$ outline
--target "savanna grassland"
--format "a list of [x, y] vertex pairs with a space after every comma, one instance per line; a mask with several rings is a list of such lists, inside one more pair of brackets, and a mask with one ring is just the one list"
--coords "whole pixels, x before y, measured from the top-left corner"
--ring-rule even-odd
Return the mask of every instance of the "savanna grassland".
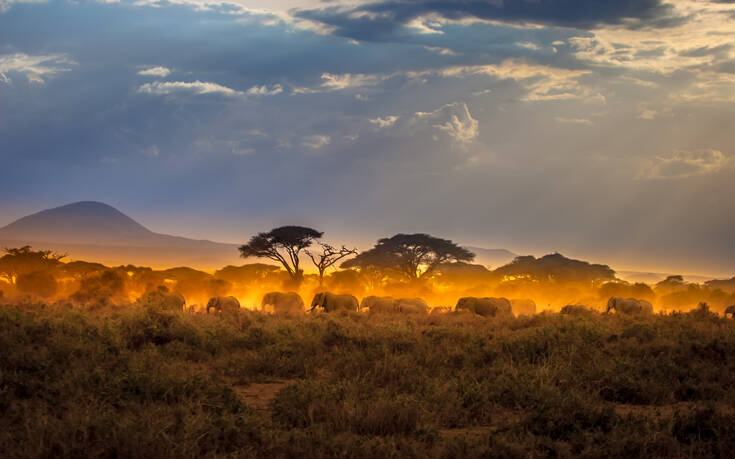
[[372, 315], [365, 313], [317, 313], [299, 317], [278, 317], [244, 310], [231, 317], [170, 312], [142, 307], [105, 307], [93, 310], [38, 304], [0, 305], [0, 450], [4, 457], [533, 457], [545, 456], [686, 457], [730, 457], [735, 447], [735, 322], [702, 310], [644, 317], [591, 313], [577, 316], [545, 313], [531, 317], [490, 318], [458, 313], [426, 315]]

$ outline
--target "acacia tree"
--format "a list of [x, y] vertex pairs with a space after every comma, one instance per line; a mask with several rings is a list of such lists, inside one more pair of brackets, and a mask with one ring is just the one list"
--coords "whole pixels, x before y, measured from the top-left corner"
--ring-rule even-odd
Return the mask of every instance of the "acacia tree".
[[31, 246], [25, 246], [18, 248], [5, 248], [6, 255], [0, 257], [0, 278], [5, 280], [8, 284], [15, 285], [19, 275], [40, 271], [49, 271], [61, 264], [61, 260], [66, 255], [58, 254], [50, 250], [44, 250], [36, 251], [32, 250]]
[[308, 250], [305, 251], [306, 255], [310, 258], [317, 269], [319, 274], [319, 288], [323, 285], [324, 274], [327, 269], [342, 259], [348, 256], [357, 254], [357, 248], [349, 249], [343, 245], [338, 249], [326, 243], [319, 243], [319, 245], [322, 249], [321, 253], [313, 253]]
[[473, 253], [449, 240], [434, 237], [427, 234], [419, 233], [417, 234], [398, 234], [390, 238], [381, 238], [373, 248], [342, 264], [342, 268], [359, 268], [363, 270], [371, 269], [396, 274], [405, 280], [414, 281], [428, 279], [434, 275], [438, 267], [446, 263], [459, 262], [470, 262], [476, 257]]
[[303, 271], [299, 266], [299, 255], [301, 251], [311, 246], [314, 241], [322, 237], [323, 233], [311, 228], [298, 226], [283, 226], [272, 230], [266, 233], [262, 232], [252, 237], [248, 243], [238, 248], [242, 258], [254, 257], [271, 259], [282, 264], [294, 282], [300, 283], [303, 278]]

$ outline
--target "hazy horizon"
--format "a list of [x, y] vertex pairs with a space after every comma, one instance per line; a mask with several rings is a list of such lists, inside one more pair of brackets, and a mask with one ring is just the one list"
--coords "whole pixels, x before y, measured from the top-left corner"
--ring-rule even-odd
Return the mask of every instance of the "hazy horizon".
[[[630, 272], [668, 274], [679, 274], [690, 277], [730, 278], [733, 274], [726, 272], [716, 272], [677, 270], [675, 266], [660, 266], [654, 269], [649, 266], [622, 265], [602, 259], [588, 258], [583, 255], [555, 250], [542, 250], [535, 252], [488, 244], [473, 244], [458, 240], [456, 242], [466, 247], [493, 250], [506, 250], [517, 255], [532, 255], [537, 257], [556, 252], [572, 258], [577, 258], [592, 262], [610, 265], [619, 273]], [[237, 245], [246, 243], [250, 236], [261, 230], [254, 231], [240, 240], [226, 240], [208, 236], [204, 233], [185, 234], [174, 229], [164, 230], [148, 225], [145, 221], [140, 221], [135, 215], [128, 212], [122, 211], [124, 215], [132, 219], [154, 233], [183, 237], [220, 243]], [[339, 245], [344, 244], [351, 247], [355, 247], [360, 251], [369, 249], [380, 238], [390, 236], [390, 234], [376, 235], [373, 239], [362, 241], [347, 238], [329, 237], [328, 229], [318, 228], [325, 231], [324, 241]], [[9, 221], [0, 221], [0, 229], [19, 219], [46, 210], [57, 209], [53, 207], [22, 215]], [[257, 262], [274, 263], [266, 259], [258, 259], [254, 258], [244, 259], [239, 258], [238, 254], [233, 251], [233, 259], [240, 259], [242, 263]], [[190, 267], [211, 271], [222, 266], [206, 263], [198, 265], [194, 264]], [[73, 249], [68, 253], [67, 260], [101, 261], [88, 259], [83, 255], [75, 255]], [[158, 269], [171, 268], [175, 265], [151, 262], [146, 265]], [[119, 261], [113, 264], [128, 264], [125, 253], [120, 253]], [[307, 257], [303, 259], [306, 272], [311, 272], [312, 267]], [[488, 266], [496, 268], [500, 265], [491, 262]], [[477, 262], [482, 264], [482, 258], [478, 253]], [[49, 247], [39, 247], [40, 248], [54, 249], [50, 245]], [[90, 243], [92, 246], [100, 244]], [[44, 241], [48, 242], [59, 242], [57, 241]]]
[[0, 0], [0, 196], [0, 226], [41, 210], [83, 200], [105, 201], [155, 232], [242, 244], [254, 233], [285, 224], [299, 224], [325, 231], [325, 240], [368, 248], [379, 238], [398, 233], [424, 232], [468, 245], [538, 255], [554, 252], [627, 270], [731, 276], [735, 273], [735, 215], [731, 201], [735, 193], [735, 112], [735, 4], [730, 0], [528, 1], [282, 0], [89, 2]]

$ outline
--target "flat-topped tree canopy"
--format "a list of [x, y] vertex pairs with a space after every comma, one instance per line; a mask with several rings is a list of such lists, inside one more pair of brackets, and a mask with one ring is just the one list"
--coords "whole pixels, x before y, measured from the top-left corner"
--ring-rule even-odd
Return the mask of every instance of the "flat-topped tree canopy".
[[311, 228], [299, 226], [282, 226], [267, 232], [262, 232], [252, 237], [248, 243], [239, 247], [241, 257], [246, 258], [252, 257], [267, 258], [280, 262], [294, 281], [301, 278], [303, 274], [299, 266], [299, 253], [304, 249], [310, 247], [315, 240], [322, 237], [324, 233]]
[[375, 269], [393, 271], [408, 280], [422, 280], [433, 276], [440, 265], [455, 262], [471, 262], [475, 256], [471, 251], [459, 246], [450, 240], [438, 238], [424, 233], [398, 234], [388, 238], [380, 239], [373, 248], [342, 264], [343, 268]]
[[552, 253], [539, 258], [532, 256], [518, 256], [510, 263], [497, 269], [493, 273], [502, 277], [523, 277], [536, 280], [553, 280], [559, 282], [594, 282], [615, 280], [615, 271], [607, 265], [599, 264], [593, 264], [583, 261], [568, 258], [558, 253]]

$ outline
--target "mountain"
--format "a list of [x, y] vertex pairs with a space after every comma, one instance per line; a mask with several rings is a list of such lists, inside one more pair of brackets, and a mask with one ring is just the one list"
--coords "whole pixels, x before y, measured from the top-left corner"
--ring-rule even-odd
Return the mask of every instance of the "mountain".
[[[67, 260], [79, 260], [92, 261], [111, 265], [134, 264], [159, 268], [186, 266], [212, 270], [231, 264], [239, 265], [247, 262], [238, 256], [238, 245], [202, 240], [198, 240], [157, 233], [152, 231], [110, 205], [92, 201], [83, 201], [39, 212], [19, 219], [0, 229], [0, 247], [15, 247], [30, 245], [37, 249], [48, 249], [67, 254]], [[496, 268], [513, 260], [517, 255], [504, 249], [490, 249], [475, 247], [466, 247], [476, 254], [476, 263], [483, 264]], [[248, 262], [270, 262], [266, 260], [253, 260]], [[305, 266], [309, 266], [308, 260], [304, 260]]]
[[67, 254], [69, 259], [81, 259], [109, 264], [133, 264], [150, 265], [158, 267], [187, 265], [207, 269], [218, 268], [224, 265], [243, 262], [238, 257], [237, 245], [167, 235], [153, 232], [113, 207], [100, 202], [84, 201], [46, 210], [21, 218], [0, 229], [0, 245], [9, 247], [29, 244], [36, 248], [50, 249]]
[[504, 265], [512, 261], [517, 255], [505, 249], [490, 249], [470, 246], [466, 246], [467, 249], [476, 254], [476, 257], [474, 263], [488, 265], [493, 269]]

